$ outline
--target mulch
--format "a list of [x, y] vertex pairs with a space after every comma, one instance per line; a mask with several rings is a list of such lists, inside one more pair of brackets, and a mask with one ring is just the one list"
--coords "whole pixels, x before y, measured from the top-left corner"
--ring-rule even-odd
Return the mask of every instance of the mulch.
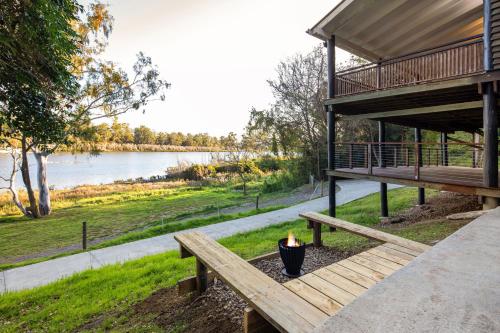
[[[175, 288], [167, 288], [159, 290], [143, 301], [134, 306], [134, 316], [153, 318], [156, 324], [168, 332], [172, 331], [217, 333], [236, 332], [242, 332], [243, 309], [247, 306], [243, 300], [221, 281], [216, 279], [202, 296], [187, 295], [179, 297]], [[315, 248], [309, 247], [306, 251], [306, 256], [303, 267], [305, 274], [351, 256], [356, 253], [328, 247]], [[280, 273], [283, 266], [280, 257], [262, 260], [253, 265], [280, 283], [286, 282], [290, 279]]]
[[380, 225], [383, 226], [396, 225], [402, 227], [422, 221], [428, 221], [438, 219], [442, 219], [451, 214], [473, 211], [482, 209], [481, 203], [480, 205], [476, 196], [462, 194], [449, 192], [442, 192], [435, 196], [426, 199], [426, 204], [419, 206], [414, 206], [392, 217], [381, 220]]

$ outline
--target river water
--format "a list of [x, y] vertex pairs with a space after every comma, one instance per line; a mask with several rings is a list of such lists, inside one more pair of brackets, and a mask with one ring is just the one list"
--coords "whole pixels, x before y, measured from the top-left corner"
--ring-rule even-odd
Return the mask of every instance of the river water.
[[[191, 163], [205, 164], [210, 163], [213, 154], [208, 152], [106, 152], [93, 157], [89, 154], [58, 153], [48, 157], [48, 178], [49, 186], [59, 189], [72, 187], [87, 184], [104, 184], [119, 180], [135, 179], [140, 177], [149, 178], [150, 176], [165, 175], [167, 168], [176, 166], [180, 163]], [[12, 161], [9, 154], [0, 154], [0, 176], [9, 176]], [[36, 160], [30, 155], [30, 170], [33, 184], [36, 188]], [[20, 173], [18, 175], [17, 184], [20, 189], [22, 185]]]

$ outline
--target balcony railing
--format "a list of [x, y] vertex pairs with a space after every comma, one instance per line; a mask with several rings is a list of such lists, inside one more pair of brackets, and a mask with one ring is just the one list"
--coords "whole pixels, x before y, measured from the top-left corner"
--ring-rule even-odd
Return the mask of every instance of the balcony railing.
[[484, 161], [483, 157], [484, 153], [482, 144], [466, 143], [423, 143], [403, 142], [389, 143], [336, 143], [334, 170], [338, 171], [375, 176], [441, 183], [483, 187], [483, 178], [482, 169]]
[[428, 50], [421, 51], [400, 57], [345, 70], [337, 73], [335, 83], [335, 96], [343, 96], [424, 83], [472, 75], [483, 72], [483, 45], [482, 36], [474, 36], [470, 38]]

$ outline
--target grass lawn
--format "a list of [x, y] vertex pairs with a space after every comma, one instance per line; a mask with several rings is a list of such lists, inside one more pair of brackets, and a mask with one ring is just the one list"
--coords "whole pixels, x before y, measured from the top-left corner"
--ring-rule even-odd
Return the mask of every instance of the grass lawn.
[[[254, 193], [246, 196], [239, 192], [219, 187], [194, 187], [185, 186], [173, 188], [140, 189], [99, 194], [95, 193], [90, 196], [81, 195], [75, 198], [60, 198], [54, 201], [54, 212], [50, 216], [37, 220], [32, 220], [18, 215], [0, 216], [0, 270], [15, 266], [13, 261], [22, 261], [19, 265], [40, 261], [39, 257], [49, 258], [62, 252], [75, 253], [81, 243], [82, 221], [87, 221], [88, 237], [89, 241], [120, 237], [116, 240], [107, 241], [106, 245], [111, 245], [195, 226], [219, 222], [239, 217], [235, 214], [196, 220], [184, 225], [175, 221], [197, 214], [214, 212], [219, 208], [232, 206], [255, 200]], [[285, 195], [284, 192], [265, 196]], [[149, 230], [145, 231], [146, 226]]]
[[[100, 331], [116, 329], [131, 332], [141, 332], [162, 331], [145, 317], [143, 322], [133, 327], [127, 325], [127, 314], [133, 304], [145, 298], [157, 289], [173, 286], [179, 279], [194, 274], [194, 262], [193, 258], [179, 260], [176, 250], [117, 265], [111, 266], [92, 271], [83, 272], [74, 276], [37, 289], [7, 294], [0, 296], [0, 331], [5, 332], [34, 331], [84, 331], [84, 324], [90, 320], [98, 320]], [[223, 239], [221, 243], [244, 258], [249, 258], [276, 250], [276, 241], [291, 230], [308, 243], [312, 237], [303, 220], [297, 220], [251, 232], [237, 235]], [[407, 238], [426, 243], [441, 239], [463, 226], [464, 222], [436, 221], [427, 223], [420, 223], [397, 229], [388, 228], [384, 230]], [[346, 220], [368, 226], [378, 223], [379, 203], [379, 195], [375, 194], [339, 207], [338, 216]], [[370, 240], [341, 231], [330, 234], [325, 227], [323, 237], [325, 245], [354, 250], [370, 246]], [[416, 197], [416, 190], [403, 188], [389, 191], [390, 208], [393, 213], [413, 205]]]

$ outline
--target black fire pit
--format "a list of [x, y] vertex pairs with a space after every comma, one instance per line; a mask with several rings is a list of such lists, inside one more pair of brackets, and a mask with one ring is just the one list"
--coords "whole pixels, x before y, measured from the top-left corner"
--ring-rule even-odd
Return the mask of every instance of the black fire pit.
[[294, 239], [295, 244], [289, 244], [289, 238], [283, 238], [278, 241], [280, 255], [285, 267], [282, 271], [282, 274], [289, 277], [298, 277], [304, 274], [304, 272], [301, 268], [304, 261], [305, 255], [305, 243], [298, 239]]

